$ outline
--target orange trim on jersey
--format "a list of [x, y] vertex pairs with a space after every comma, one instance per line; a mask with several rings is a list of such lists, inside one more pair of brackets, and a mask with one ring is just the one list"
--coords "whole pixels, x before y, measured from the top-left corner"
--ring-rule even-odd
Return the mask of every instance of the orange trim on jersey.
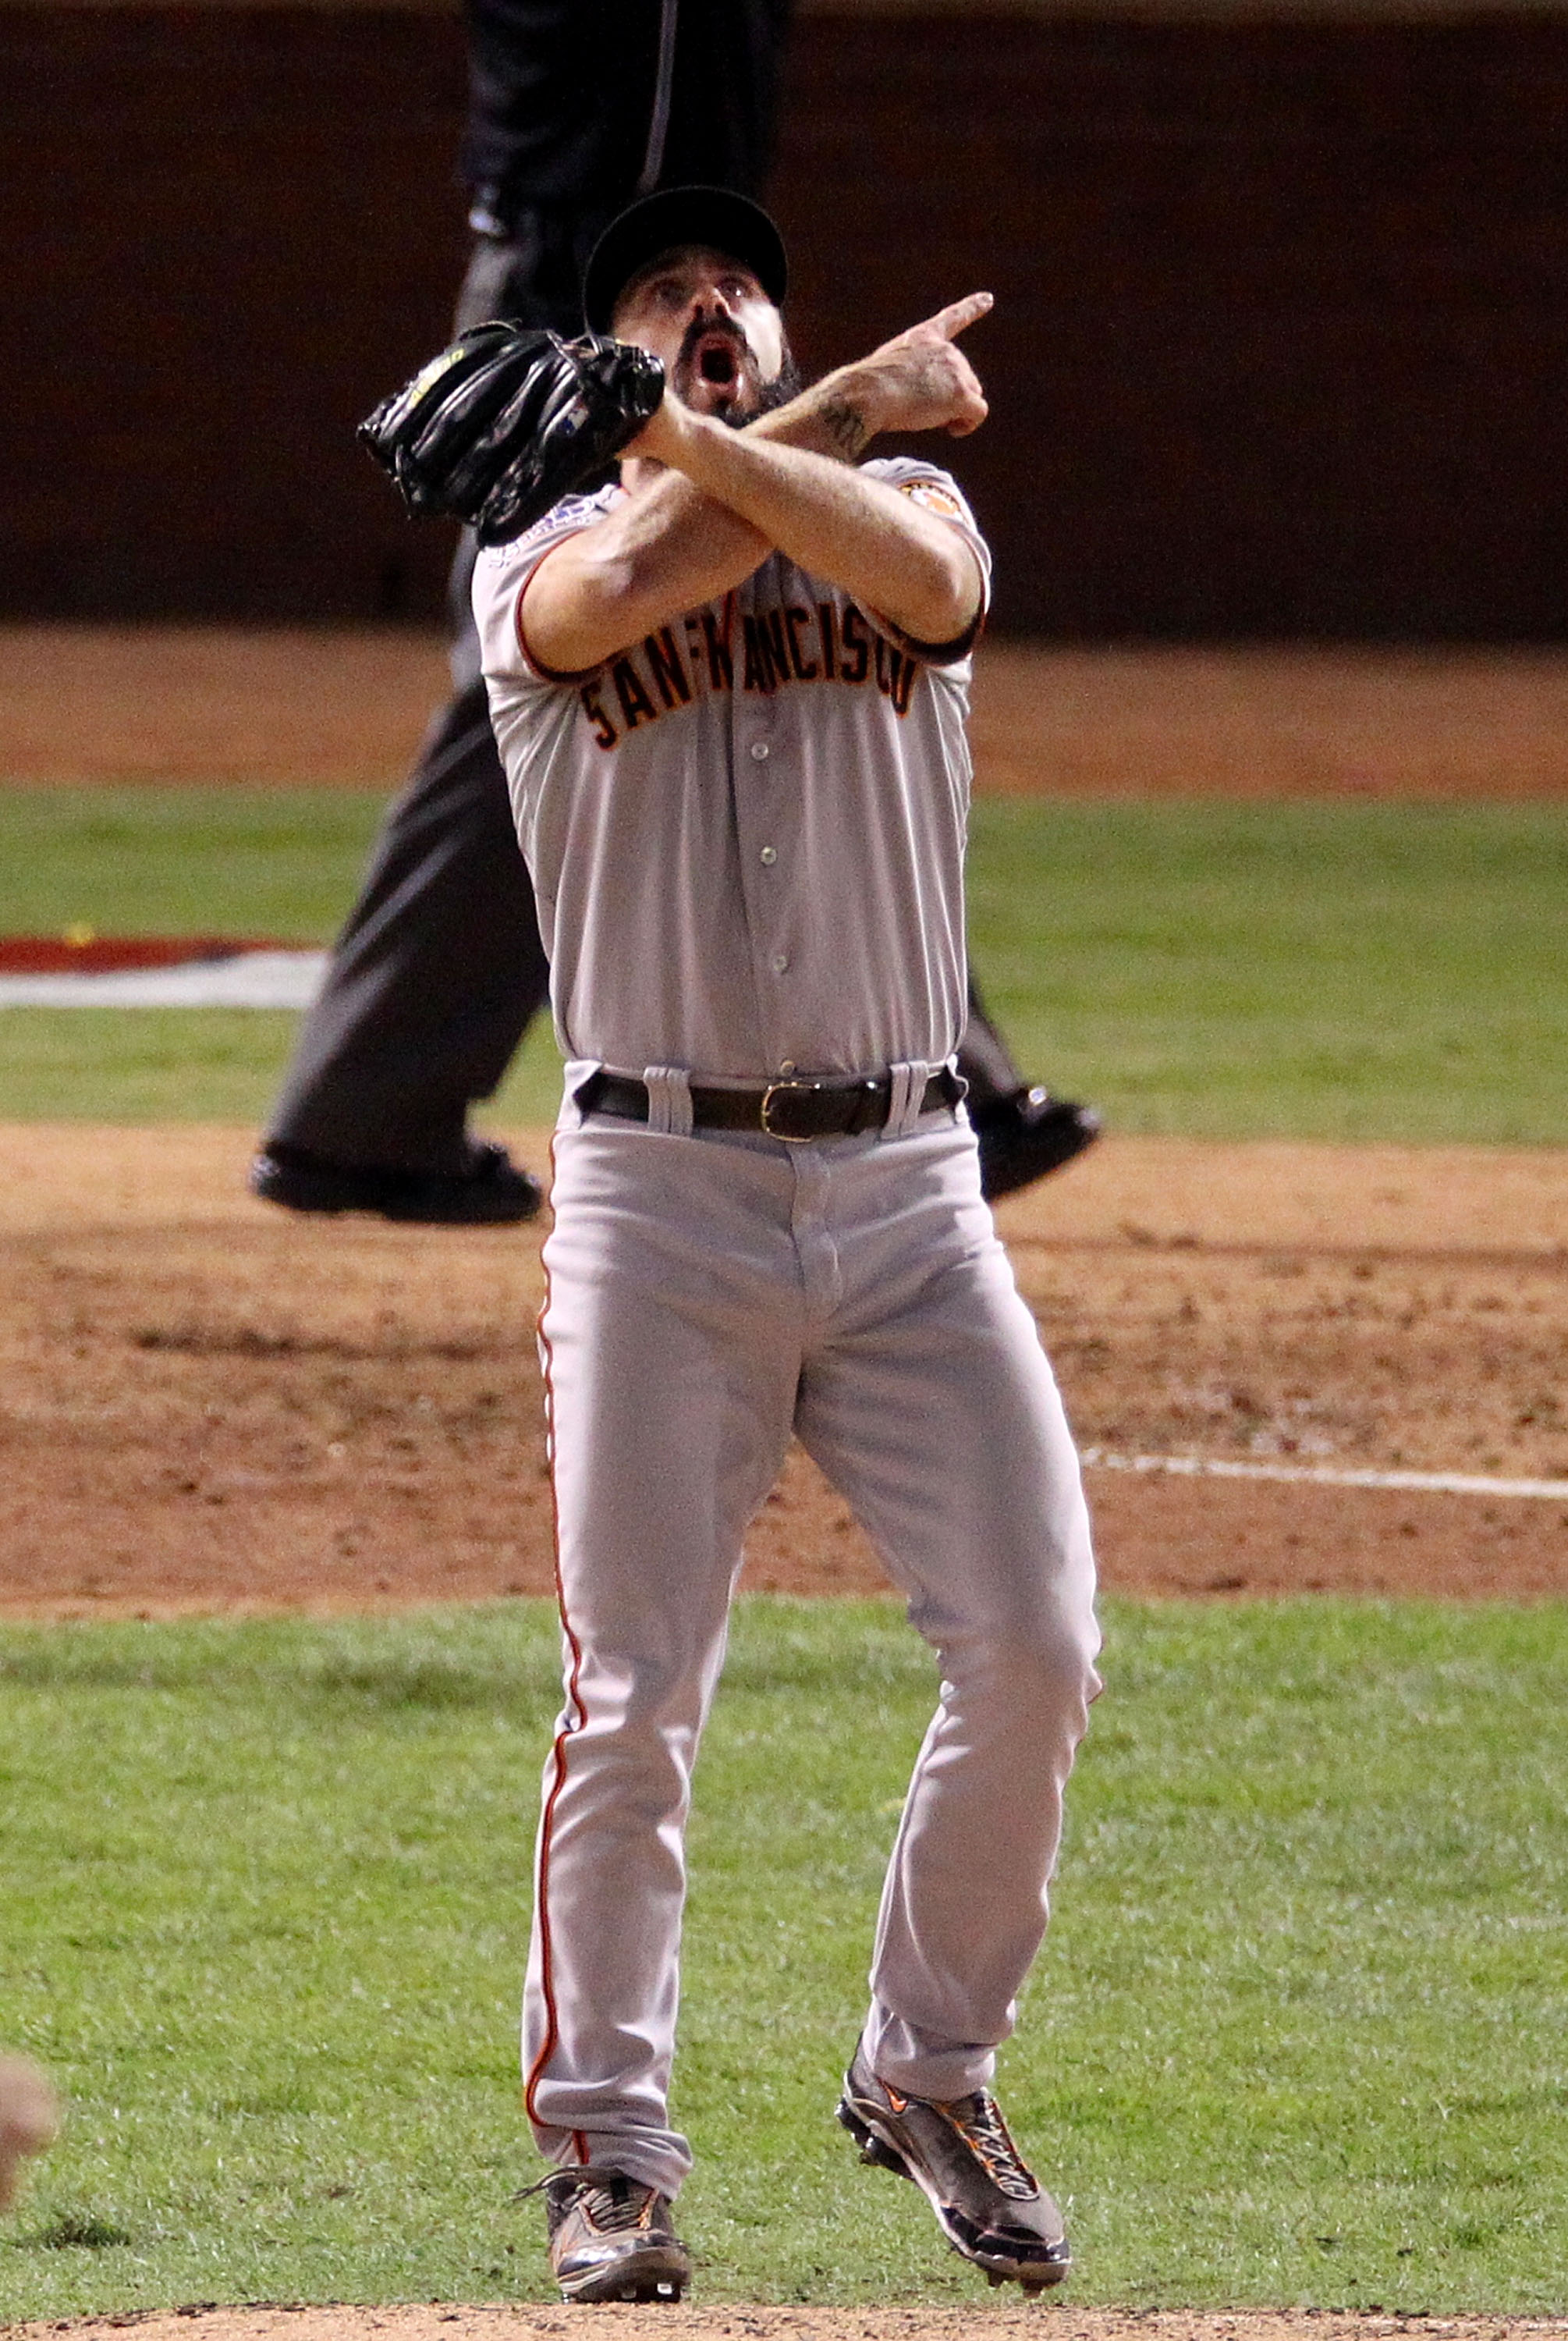
[[[554, 1775], [541, 1817], [536, 1888], [536, 1915], [541, 1944], [541, 1986], [547, 2018], [545, 2036], [524, 2083], [524, 2107], [531, 2121], [542, 2127], [534, 2100], [543, 2068], [560, 2042], [560, 2028], [553, 1978], [553, 1952], [550, 1931], [549, 1890], [551, 1844], [555, 1809], [565, 1778], [567, 1740], [587, 1720], [580, 1688], [582, 1650], [568, 1615], [561, 1576], [559, 1498], [556, 1484], [556, 1438], [551, 1347], [544, 1328], [551, 1300], [551, 1276], [546, 1262], [544, 1296], [537, 1322], [543, 1373], [550, 1472], [554, 1582], [562, 1629], [572, 1657], [567, 1684], [567, 1715], [552, 1746]], [[588, 2160], [585, 2137], [572, 2133], [581, 2163]], [[552, 1187], [555, 1169], [555, 1142], [552, 1135], [551, 1151]]]
[[[976, 614], [963, 633], [946, 643], [925, 643], [908, 633], [882, 613], [859, 604], [879, 632], [922, 663], [938, 667], [958, 662], [972, 650], [986, 628], [989, 606], [989, 579], [973, 526], [951, 490], [937, 479], [918, 474], [913, 478], [885, 483], [938, 516], [958, 534], [974, 554], [980, 590]], [[922, 496], [921, 490], [930, 490], [941, 499], [941, 505]]]
[[578, 528], [562, 536], [546, 549], [529, 573], [518, 593], [514, 620], [514, 631], [520, 652], [529, 671], [540, 680], [561, 684], [574, 684], [599, 672], [601, 661], [583, 670], [572, 671], [555, 670], [540, 660], [529, 645], [523, 624], [523, 605], [527, 592], [551, 556], [583, 532]]

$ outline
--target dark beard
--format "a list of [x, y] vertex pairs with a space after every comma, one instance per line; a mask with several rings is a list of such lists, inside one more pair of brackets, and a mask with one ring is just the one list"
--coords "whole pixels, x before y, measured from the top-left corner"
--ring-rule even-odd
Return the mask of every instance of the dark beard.
[[[756, 405], [742, 406], [732, 402], [713, 410], [714, 417], [736, 431], [744, 428], [748, 423], [789, 403], [804, 386], [803, 378], [796, 364], [787, 336], [781, 335], [781, 362], [779, 374], [770, 382], [759, 384]], [[674, 370], [677, 379], [690, 364], [699, 343], [708, 334], [717, 333], [729, 340], [737, 355], [738, 368], [742, 356], [752, 355], [741, 329], [728, 322], [698, 317], [688, 329]]]
[[729, 428], [739, 430], [754, 420], [783, 406], [799, 394], [805, 385], [803, 376], [786, 344], [779, 374], [771, 381], [761, 385], [757, 404], [745, 413], [728, 406], [717, 417]]

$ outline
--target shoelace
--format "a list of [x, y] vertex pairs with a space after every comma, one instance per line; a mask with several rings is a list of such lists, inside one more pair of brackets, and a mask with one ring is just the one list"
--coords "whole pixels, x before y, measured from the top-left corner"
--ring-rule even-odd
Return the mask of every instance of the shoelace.
[[590, 2224], [602, 2232], [616, 2232], [638, 2226], [649, 2216], [653, 2192], [620, 2172], [600, 2172], [586, 2166], [555, 2170], [511, 2198], [519, 2203], [547, 2190], [556, 2181], [563, 2177], [581, 2181], [572, 2199], [572, 2207], [582, 2207]]
[[988, 2093], [982, 2092], [968, 2102], [974, 2110], [963, 2111], [958, 2104], [945, 2108], [956, 2129], [978, 2157], [1000, 2193], [1013, 2200], [1033, 2199], [1038, 2191], [1037, 2183], [1017, 2150], [996, 2102]]
[[609, 2176], [608, 2181], [585, 2188], [577, 2199], [593, 2226], [603, 2232], [616, 2232], [637, 2226], [646, 2221], [651, 2207], [651, 2192], [617, 2172]]

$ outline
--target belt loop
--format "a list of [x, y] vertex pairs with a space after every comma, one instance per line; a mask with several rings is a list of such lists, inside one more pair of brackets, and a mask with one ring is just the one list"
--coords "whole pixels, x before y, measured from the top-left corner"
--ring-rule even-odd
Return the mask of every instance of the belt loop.
[[648, 1126], [650, 1131], [684, 1136], [692, 1134], [693, 1112], [689, 1075], [683, 1069], [661, 1066], [645, 1067], [642, 1077], [648, 1091], [649, 1106]]
[[901, 1062], [890, 1066], [890, 1089], [888, 1115], [883, 1135], [888, 1140], [911, 1134], [919, 1118], [931, 1068], [925, 1062]]
[[565, 1093], [565, 1105], [570, 1109], [571, 1120], [563, 1110], [561, 1127], [581, 1130], [593, 1106], [593, 1095], [603, 1070], [602, 1065], [594, 1063], [586, 1077], [579, 1081], [568, 1083]]

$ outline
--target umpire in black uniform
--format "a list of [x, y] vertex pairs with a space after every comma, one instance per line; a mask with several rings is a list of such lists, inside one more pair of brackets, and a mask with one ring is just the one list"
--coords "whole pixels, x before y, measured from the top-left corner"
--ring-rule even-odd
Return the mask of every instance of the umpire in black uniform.
[[[395, 1219], [453, 1224], [529, 1219], [542, 1200], [535, 1180], [467, 1131], [470, 1102], [491, 1095], [549, 988], [549, 971], [491, 723], [468, 597], [474, 546], [466, 535], [452, 574], [453, 696], [433, 723], [408, 786], [386, 816], [360, 897], [335, 947], [323, 991], [308, 1016], [250, 1179], [255, 1194], [306, 1211], [372, 1210]], [[719, 184], [759, 197], [771, 155], [780, 61], [793, 0], [469, 0], [469, 121], [461, 161], [476, 241], [458, 303], [456, 330], [497, 316], [571, 335], [581, 330], [581, 281], [599, 233], [635, 195], [668, 184]], [[1041, 1177], [1088, 1144], [1098, 1126], [1093, 1113], [1027, 1086], [974, 995], [960, 1056], [990, 1195]]]

